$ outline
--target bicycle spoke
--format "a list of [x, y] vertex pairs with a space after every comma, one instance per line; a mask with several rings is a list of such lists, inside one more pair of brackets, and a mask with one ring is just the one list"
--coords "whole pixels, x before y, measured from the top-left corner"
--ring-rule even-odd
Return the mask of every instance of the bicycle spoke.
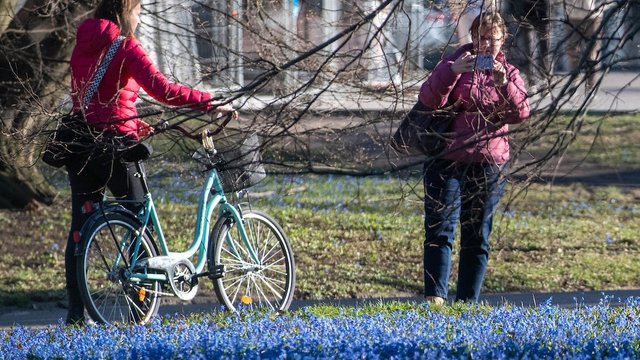
[[[277, 239], [272, 235], [268, 235], [267, 239], [264, 242], [264, 246], [261, 252], [263, 255], [261, 259], [261, 263], [263, 264], [269, 260], [269, 256], [272, 251], [276, 252], [275, 253], [279, 252]], [[276, 240], [274, 241], [272, 247], [268, 249], [268, 245], [272, 243], [271, 239]]]
[[[253, 249], [256, 253], [259, 251], [260, 247], [260, 229], [261, 223], [258, 223], [252, 226], [250, 224], [249, 228], [252, 234], [253, 235], [249, 237], [250, 240], [253, 239], [253, 243], [251, 245]], [[258, 227], [255, 230], [254, 227]]]
[[127, 308], [129, 309], [128, 314], [129, 317], [130, 315], [131, 320], [135, 321], [137, 316], [139, 318], [141, 314], [144, 314], [144, 311], [135, 302], [135, 301], [128, 296], [125, 295], [125, 299], [127, 302]]
[[223, 251], [233, 258], [234, 259], [236, 259], [233, 261], [237, 261], [237, 262], [242, 264], [246, 264], [247, 262], [245, 261], [240, 257], [233, 253], [229, 250], [226, 248], [225, 248], [221, 251]]
[[225, 283], [227, 284], [226, 287], [228, 289], [232, 287], [234, 287], [243, 281], [244, 277], [245, 276], [239, 275], [241, 276], [229, 277]]
[[100, 255], [100, 259], [101, 258], [107, 272], [112, 270], [109, 265], [104, 255], [98, 242], [96, 242], [95, 246], [96, 246], [98, 254]]
[[256, 292], [260, 293], [262, 295], [262, 299], [264, 299], [260, 301], [268, 304], [271, 309], [275, 309], [276, 307], [273, 306], [266, 295], [262, 290], [262, 289], [255, 280], [253, 280], [256, 290]]
[[[263, 264], [267, 263], [272, 260], [271, 259], [279, 254], [282, 254], [282, 252], [278, 249], [274, 247], [275, 248], [270, 249], [270, 251], [267, 255], [266, 253], [264, 258], [263, 258], [261, 263]], [[286, 260], [284, 255], [282, 255], [279, 260], [275, 260], [275, 262], [278, 262], [282, 260]]]
[[[235, 222], [231, 227], [229, 221], [219, 222], [214, 232], [215, 250], [211, 253], [214, 258], [211, 263], [224, 265], [224, 276], [214, 281], [214, 287], [219, 300], [231, 309], [235, 309], [236, 304], [246, 301], [241, 296], [247, 296], [252, 299], [252, 306], [262, 306], [274, 309], [282, 310], [288, 307], [292, 297], [295, 284], [294, 265], [292, 255], [288, 241], [274, 221], [265, 215], [251, 211], [243, 213], [244, 225], [247, 236], [246, 243], [240, 236], [240, 232]], [[252, 257], [250, 252], [255, 252], [256, 258]]]
[[[269, 269], [268, 270], [269, 274], [273, 273], [273, 275], [279, 275], [284, 278], [286, 276], [287, 272], [283, 270]], [[275, 280], [275, 279], [272, 281], [276, 281], [280, 282], [285, 283], [285, 280]], [[262, 273], [266, 273], [268, 271], [262, 271]], [[270, 276], [271, 279], [274, 276]], [[262, 275], [265, 276], [267, 275]]]
[[96, 298], [96, 303], [102, 303], [104, 300], [108, 295], [105, 291], [100, 291], [92, 294], [92, 298], [94, 295]]
[[[280, 298], [281, 298], [280, 292], [284, 291], [284, 287], [278, 285], [274, 279], [264, 277], [260, 276], [262, 277], [259, 277], [262, 281], [272, 293], [275, 297]], [[279, 288], [277, 289], [273, 288], [275, 287]], [[281, 283], [284, 284], [284, 281]]]
[[235, 287], [235, 291], [233, 291], [232, 300], [232, 302], [235, 302], [237, 298], [238, 293], [240, 290], [240, 285], [245, 277], [240, 276], [232, 279], [230, 280], [234, 280], [224, 287], [226, 292], [230, 291], [228, 290]]
[[230, 248], [238, 252], [237, 254], [232, 254], [234, 253], [229, 252], [231, 256], [233, 256], [240, 260], [247, 259], [251, 259], [251, 257], [248, 251], [240, 239], [237, 240], [233, 237], [231, 235], [227, 235], [227, 238], [229, 242], [230, 240], [230, 245], [229, 243]]
[[249, 277], [245, 277], [246, 283], [246, 285], [244, 295], [249, 296], [247, 297], [253, 298], [251, 288], [251, 278]]
[[[80, 279], [83, 301], [92, 318], [98, 322], [110, 324], [116, 322], [131, 322], [140, 323], [149, 321], [156, 312], [159, 304], [160, 284], [156, 281], [138, 283], [131, 278], [128, 269], [127, 263], [132, 265], [141, 260], [155, 255], [156, 251], [152, 241], [145, 235], [140, 235], [134, 242], [132, 237], [139, 225], [129, 218], [116, 213], [107, 213], [105, 217], [105, 223], [99, 223], [92, 229], [82, 256], [82, 265], [84, 270], [78, 274]], [[141, 288], [145, 289], [145, 297], [138, 301]], [[133, 255], [138, 243], [140, 247], [136, 256]]]
[[[264, 292], [261, 286], [260, 286], [254, 281], [256, 290], [260, 295], [258, 298], [260, 303], [263, 305], [266, 304], [272, 309], [273, 309], [277, 308], [272, 303], [269, 298]], [[276, 300], [280, 300], [278, 298], [274, 299]], [[277, 305], [277, 301], [276, 302]]]

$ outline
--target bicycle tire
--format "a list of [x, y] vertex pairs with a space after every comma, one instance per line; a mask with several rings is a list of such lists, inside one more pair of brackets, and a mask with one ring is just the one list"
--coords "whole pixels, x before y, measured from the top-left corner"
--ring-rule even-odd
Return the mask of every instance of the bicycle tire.
[[[137, 233], [141, 225], [137, 220], [119, 213], [106, 213], [102, 221], [98, 221], [88, 229], [84, 246], [77, 265], [79, 287], [83, 301], [88, 313], [94, 321], [104, 324], [129, 323], [143, 324], [149, 322], [157, 313], [159, 306], [159, 297], [161, 286], [158, 281], [138, 282], [129, 281], [126, 274], [130, 263], [133, 250], [133, 234]], [[147, 231], [141, 239], [141, 244], [137, 260], [158, 255], [157, 248], [151, 234]], [[121, 254], [126, 257], [126, 261], [122, 260]], [[123, 250], [119, 252], [118, 247]]]
[[274, 311], [287, 311], [293, 298], [296, 282], [294, 257], [289, 240], [280, 226], [274, 219], [259, 211], [243, 211], [244, 226], [250, 241], [258, 256], [259, 265], [253, 260], [241, 239], [234, 220], [230, 215], [223, 216], [217, 221], [212, 231], [211, 242], [213, 249], [209, 254], [209, 267], [222, 265], [224, 269], [221, 277], [213, 279], [214, 289], [219, 302], [232, 311], [236, 311], [240, 304], [247, 306], [268, 308]]

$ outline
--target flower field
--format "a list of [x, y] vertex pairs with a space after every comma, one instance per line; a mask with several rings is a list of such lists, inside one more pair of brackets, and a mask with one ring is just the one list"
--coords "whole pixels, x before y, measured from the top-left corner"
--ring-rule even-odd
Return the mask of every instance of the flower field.
[[237, 314], [221, 312], [187, 318], [164, 317], [147, 326], [65, 328], [62, 324], [44, 329], [17, 328], [0, 332], [0, 359], [65, 359], [69, 358], [98, 359], [207, 359], [338, 358], [347, 359], [364, 358], [368, 359], [443, 358], [537, 359], [542, 358], [567, 359], [623, 359], [640, 357], [640, 298], [628, 298], [623, 306], [612, 307], [606, 297], [596, 306], [578, 306], [568, 309], [545, 304], [532, 308], [510, 306], [492, 307], [458, 304], [442, 307], [411, 303], [382, 303], [361, 308], [309, 307], [289, 314], [278, 316], [243, 309]]

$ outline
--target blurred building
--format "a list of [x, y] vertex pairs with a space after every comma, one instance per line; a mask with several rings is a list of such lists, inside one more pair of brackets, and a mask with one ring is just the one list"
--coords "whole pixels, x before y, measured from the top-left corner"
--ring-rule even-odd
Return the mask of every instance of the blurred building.
[[[381, 5], [381, 0], [207, 0], [190, 1], [166, 0], [154, 2], [144, 0], [143, 4], [146, 11], [140, 37], [154, 55], [156, 62], [165, 73], [173, 74], [179, 81], [194, 85], [204, 82], [207, 87], [236, 88], [243, 86], [273, 67], [284, 64], [321, 44], [362, 19]], [[279, 86], [307, 81], [318, 68], [338, 70], [348, 67], [352, 70], [350, 81], [358, 81], [374, 87], [420, 79], [439, 61], [442, 55], [459, 44], [455, 32], [457, 20], [448, 6], [451, 1], [399, 0], [394, 1], [370, 21], [349, 36], [343, 37], [322, 49], [317, 56], [309, 58], [277, 76]], [[639, 41], [638, 0], [626, 0], [623, 9], [611, 14], [604, 35], [608, 40], [603, 46], [603, 61], [614, 62], [624, 58], [620, 66], [638, 67], [638, 45]], [[552, 71], [562, 71], [564, 62], [562, 0], [551, 1], [550, 49], [554, 58]], [[497, 0], [495, 7], [502, 10], [501, 0]], [[631, 39], [624, 39], [630, 32], [637, 35]]]

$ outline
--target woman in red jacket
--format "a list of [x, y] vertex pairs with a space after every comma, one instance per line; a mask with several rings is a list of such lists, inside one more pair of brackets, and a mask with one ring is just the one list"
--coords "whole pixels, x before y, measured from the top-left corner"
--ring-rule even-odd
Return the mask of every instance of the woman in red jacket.
[[505, 23], [499, 14], [487, 12], [479, 15], [474, 21], [471, 28], [473, 43], [464, 45], [451, 55], [441, 61], [421, 88], [419, 99], [424, 105], [436, 109], [451, 105], [456, 114], [449, 129], [455, 135], [441, 158], [425, 164], [423, 173], [425, 193], [425, 224], [424, 267], [425, 295], [428, 301], [441, 304], [447, 299], [452, 247], [458, 223], [461, 227], [460, 232], [461, 240], [456, 297], [458, 301], [477, 301], [486, 269], [489, 251], [489, 237], [492, 227], [493, 214], [504, 190], [504, 177], [509, 155], [509, 145], [507, 135], [509, 124], [519, 123], [528, 118], [530, 110], [524, 85], [517, 69], [508, 63], [502, 50], [507, 34]]
[[[135, 104], [140, 88], [157, 101], [170, 105], [180, 106], [185, 105], [195, 109], [222, 113], [235, 112], [231, 105], [212, 104], [210, 94], [170, 82], [154, 65], [134, 34], [140, 22], [139, 18], [141, 10], [140, 0], [102, 0], [95, 11], [94, 18], [85, 20], [78, 28], [76, 43], [71, 59], [71, 92], [74, 111], [81, 112], [88, 123], [94, 127], [137, 140], [150, 134], [153, 128], [138, 118]], [[72, 194], [72, 218], [65, 256], [66, 287], [69, 298], [69, 309], [66, 322], [70, 324], [84, 323], [84, 308], [77, 284], [75, 250], [80, 240], [80, 230], [91, 210], [91, 204], [101, 201], [107, 187], [115, 198], [139, 201], [143, 200], [143, 191], [133, 163], [126, 162], [119, 158], [104, 157], [66, 166]], [[125, 37], [115, 54], [97, 90], [87, 104], [83, 102], [83, 98], [103, 56], [118, 36]]]

